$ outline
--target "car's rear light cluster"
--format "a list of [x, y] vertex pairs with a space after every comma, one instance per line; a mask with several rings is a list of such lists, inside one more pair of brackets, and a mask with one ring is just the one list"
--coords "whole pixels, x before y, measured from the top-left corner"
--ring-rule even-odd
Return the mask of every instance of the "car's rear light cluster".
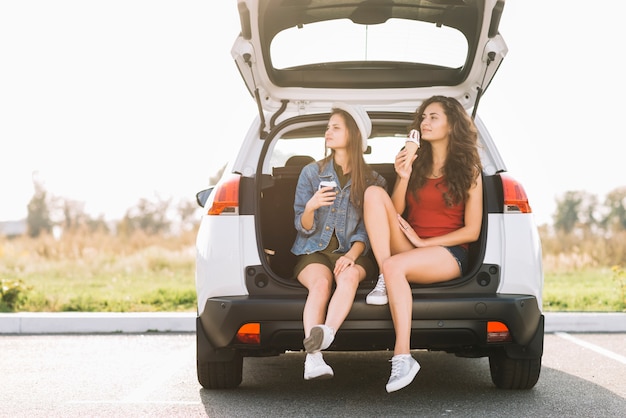
[[507, 174], [500, 174], [503, 189], [504, 205], [504, 213], [532, 213], [526, 193], [522, 185]]
[[488, 321], [487, 324], [487, 342], [489, 343], [512, 342], [512, 336], [508, 328], [504, 323], [497, 321]]
[[240, 175], [232, 175], [219, 182], [214, 191], [214, 197], [213, 202], [208, 211], [208, 215], [238, 214], [239, 210], [239, 193]]
[[237, 332], [236, 339], [240, 342], [246, 344], [260, 344], [260, 323], [248, 323], [241, 326]]

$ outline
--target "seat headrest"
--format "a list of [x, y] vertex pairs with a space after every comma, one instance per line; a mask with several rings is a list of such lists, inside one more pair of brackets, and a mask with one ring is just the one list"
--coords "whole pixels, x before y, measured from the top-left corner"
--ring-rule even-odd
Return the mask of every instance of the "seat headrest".
[[310, 163], [315, 161], [314, 157], [309, 156], [299, 155], [295, 155], [290, 157], [289, 157], [285, 163], [285, 166], [296, 167], [303, 167]]

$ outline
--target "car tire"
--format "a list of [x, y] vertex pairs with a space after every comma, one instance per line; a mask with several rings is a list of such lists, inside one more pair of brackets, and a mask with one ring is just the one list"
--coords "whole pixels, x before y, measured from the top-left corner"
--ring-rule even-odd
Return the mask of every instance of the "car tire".
[[541, 357], [528, 359], [512, 359], [503, 351], [489, 357], [489, 361], [491, 378], [496, 387], [502, 389], [530, 389], [534, 387], [538, 380], [541, 368]]
[[205, 362], [197, 361], [197, 375], [199, 383], [206, 389], [229, 389], [238, 387], [242, 380], [242, 374], [243, 358], [239, 353], [235, 353], [232, 360], [228, 361]]

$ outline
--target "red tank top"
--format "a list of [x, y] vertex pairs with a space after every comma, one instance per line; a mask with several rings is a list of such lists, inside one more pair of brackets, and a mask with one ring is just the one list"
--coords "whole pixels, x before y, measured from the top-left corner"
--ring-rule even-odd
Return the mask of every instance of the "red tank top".
[[446, 184], [441, 177], [437, 179], [428, 179], [422, 188], [416, 191], [418, 199], [412, 191], [407, 191], [406, 202], [407, 200], [407, 220], [412, 227], [420, 237], [425, 238], [440, 236], [458, 229], [464, 226], [464, 216], [465, 202], [449, 207], [446, 204], [442, 194], [448, 190]]

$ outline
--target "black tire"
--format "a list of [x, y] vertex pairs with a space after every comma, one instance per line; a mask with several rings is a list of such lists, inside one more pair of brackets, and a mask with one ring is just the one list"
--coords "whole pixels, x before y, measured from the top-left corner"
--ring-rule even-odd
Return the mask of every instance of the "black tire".
[[232, 360], [223, 362], [202, 362], [198, 359], [197, 366], [197, 374], [199, 383], [206, 389], [229, 389], [238, 387], [242, 380], [242, 375], [243, 357], [236, 352]]
[[490, 371], [492, 380], [496, 387], [502, 389], [511, 389], [516, 390], [521, 389], [525, 390], [533, 388], [538, 381], [541, 369], [541, 357], [529, 359], [513, 359], [508, 357], [505, 352], [503, 352], [489, 356]]

